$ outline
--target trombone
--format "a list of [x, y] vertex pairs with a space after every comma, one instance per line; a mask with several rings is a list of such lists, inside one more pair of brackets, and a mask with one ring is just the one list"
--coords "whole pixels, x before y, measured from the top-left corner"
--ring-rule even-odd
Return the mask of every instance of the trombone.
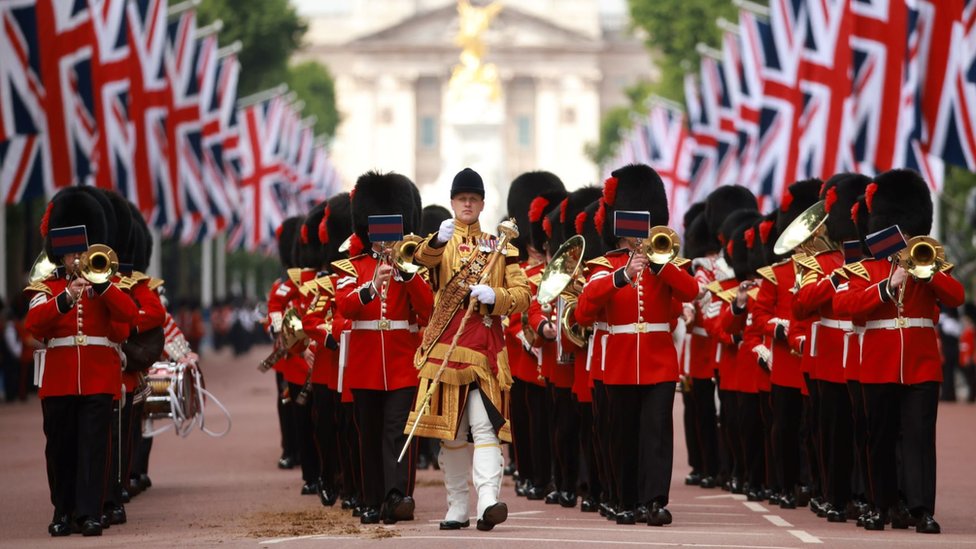
[[536, 300], [547, 314], [552, 311], [552, 302], [556, 301], [556, 327], [557, 361], [566, 364], [569, 360], [569, 354], [562, 351], [562, 339], [564, 332], [568, 339], [578, 347], [584, 347], [587, 339], [586, 329], [576, 324], [574, 313], [581, 289], [578, 278], [581, 273], [582, 259], [585, 248], [585, 239], [579, 235], [574, 235], [560, 246], [543, 272]]

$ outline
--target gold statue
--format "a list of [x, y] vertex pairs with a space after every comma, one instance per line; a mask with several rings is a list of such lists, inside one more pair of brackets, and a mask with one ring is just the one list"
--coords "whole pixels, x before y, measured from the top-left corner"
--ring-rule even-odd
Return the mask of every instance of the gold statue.
[[450, 83], [451, 92], [459, 96], [474, 88], [486, 89], [492, 102], [498, 100], [501, 92], [497, 68], [492, 64], [483, 62], [486, 50], [483, 36], [491, 22], [504, 7], [497, 0], [484, 7], [473, 6], [469, 0], [458, 0], [459, 29], [454, 42], [463, 49], [460, 54], [460, 64], [454, 67]]

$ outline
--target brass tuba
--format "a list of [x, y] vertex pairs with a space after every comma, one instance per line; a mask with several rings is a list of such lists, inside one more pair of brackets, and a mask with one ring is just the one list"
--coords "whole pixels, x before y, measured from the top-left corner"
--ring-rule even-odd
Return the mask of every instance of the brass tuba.
[[642, 241], [642, 250], [648, 257], [651, 263], [658, 264], [668, 263], [676, 257], [680, 250], [680, 238], [674, 230], [664, 225], [660, 225], [651, 228], [648, 237]]
[[585, 239], [579, 235], [574, 235], [561, 245], [543, 272], [536, 299], [547, 313], [552, 312], [552, 303], [556, 300], [558, 362], [564, 363], [568, 360], [562, 351], [561, 339], [563, 334], [578, 347], [584, 347], [587, 339], [586, 329], [576, 323], [574, 314], [578, 298], [581, 291], [578, 280], [581, 273], [582, 259], [585, 248]]
[[118, 258], [115, 252], [109, 246], [102, 244], [94, 244], [85, 252], [80, 255], [77, 261], [77, 268], [76, 272], [81, 276], [93, 284], [101, 284], [109, 281], [115, 274], [118, 270], [119, 266]]
[[946, 263], [946, 258], [943, 246], [934, 238], [927, 236], [917, 236], [910, 239], [907, 247], [899, 252], [896, 257], [897, 262], [913, 277], [920, 280], [930, 280]]

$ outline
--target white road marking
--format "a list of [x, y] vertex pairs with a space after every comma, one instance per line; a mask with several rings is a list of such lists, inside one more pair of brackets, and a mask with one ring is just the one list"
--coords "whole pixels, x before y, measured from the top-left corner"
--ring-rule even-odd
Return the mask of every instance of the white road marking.
[[788, 530], [789, 533], [801, 541], [805, 543], [822, 544], [823, 542], [817, 537], [810, 534], [803, 530]]
[[697, 496], [696, 499], [726, 499], [745, 500], [746, 496], [742, 494], [722, 494], [718, 495], [713, 495]]
[[[738, 549], [752, 548], [767, 549], [793, 549], [787, 546], [758, 546], [754, 544], [745, 545], [704, 543], [685, 543], [641, 541], [610, 540], [564, 539], [555, 540], [548, 538], [512, 537], [501, 537], [493, 535], [482, 536], [418, 535], [406, 535], [392, 538], [396, 540], [457, 540], [469, 545], [474, 539], [479, 543], [491, 541], [500, 542], [539, 542], [550, 543], [554, 542], [592, 545], [596, 543], [603, 545], [648, 546], [663, 546], [704, 547]], [[268, 545], [301, 540], [344, 540], [365, 539], [347, 536], [308, 535], [259, 541], [258, 545]]]
[[774, 525], [780, 527], [793, 527], [793, 525], [781, 517], [777, 515], [767, 515], [762, 516]]
[[751, 510], [756, 512], [765, 513], [769, 511], [761, 504], [756, 502], [743, 502], [744, 505]]

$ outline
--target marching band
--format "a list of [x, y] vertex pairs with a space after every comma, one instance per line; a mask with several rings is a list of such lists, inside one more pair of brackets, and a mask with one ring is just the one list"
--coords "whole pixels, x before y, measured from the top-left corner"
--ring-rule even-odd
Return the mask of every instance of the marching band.
[[[397, 173], [367, 172], [353, 188], [284, 223], [277, 234], [283, 276], [269, 291], [267, 325], [276, 347], [260, 368], [275, 370], [283, 468], [302, 467], [302, 495], [317, 495], [325, 507], [340, 503], [364, 524], [412, 521], [418, 444], [437, 439], [447, 502], [440, 529], [492, 529], [509, 517], [502, 488], [506, 443], [512, 443], [516, 496], [600, 514], [615, 523], [663, 526], [682, 520], [669, 509], [674, 453], [673, 411], [676, 390], [682, 393], [691, 485], [733, 492], [786, 509], [806, 507], [831, 522], [855, 521], [864, 529], [913, 528], [920, 533], [940, 533], [935, 514], [935, 423], [942, 372], [936, 337], [939, 306], [960, 307], [965, 296], [939, 243], [931, 238], [932, 200], [927, 183], [914, 171], [894, 170], [872, 177], [849, 173], [791, 184], [775, 211], [763, 213], [744, 186], [721, 186], [679, 220], [672, 219], [663, 181], [651, 167], [637, 164], [617, 168], [602, 186], [569, 191], [551, 172], [522, 173], [510, 186], [507, 217], [491, 232], [480, 216], [488, 197], [481, 176], [467, 167], [454, 177], [450, 193], [452, 215], [423, 208], [415, 183]], [[160, 358], [195, 370], [196, 357], [173, 329], [160, 282], [143, 274], [153, 247], [141, 215], [118, 194], [89, 188], [67, 188], [52, 198], [41, 224], [47, 262], [31, 274], [27, 330], [46, 346], [35, 357], [43, 411], [48, 479], [54, 511], [50, 535], [99, 535], [106, 526], [126, 522], [124, 503], [147, 485], [147, 445], [140, 429], [148, 400], [147, 378]], [[469, 510], [469, 477], [473, 482], [478, 507]], [[667, 226], [681, 222], [682, 237]]]

